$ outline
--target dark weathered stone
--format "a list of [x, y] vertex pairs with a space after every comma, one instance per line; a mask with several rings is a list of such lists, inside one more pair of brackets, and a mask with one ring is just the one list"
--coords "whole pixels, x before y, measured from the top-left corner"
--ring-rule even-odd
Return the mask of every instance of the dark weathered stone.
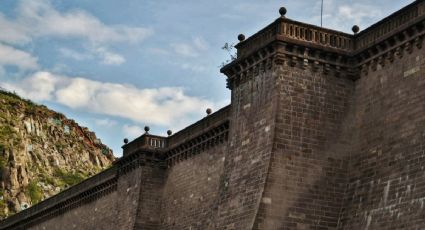
[[305, 24], [281, 17], [267, 27], [238, 45], [238, 58], [220, 70], [228, 77], [228, 86], [231, 90], [231, 104], [173, 135], [167, 137], [155, 136], [148, 133], [123, 146], [124, 156], [110, 169], [0, 223], [0, 229], [354, 229], [425, 229], [424, 203], [425, 199], [425, 109], [423, 102], [425, 95], [425, 54], [422, 47], [424, 33], [425, 1], [415, 2], [356, 35], [352, 35]]
[[356, 34], [360, 31], [360, 30], [359, 26], [355, 25], [352, 27], [352, 30], [355, 35]]
[[279, 10], [280, 15], [283, 17], [286, 15], [287, 11], [288, 10], [284, 7], [281, 7]]

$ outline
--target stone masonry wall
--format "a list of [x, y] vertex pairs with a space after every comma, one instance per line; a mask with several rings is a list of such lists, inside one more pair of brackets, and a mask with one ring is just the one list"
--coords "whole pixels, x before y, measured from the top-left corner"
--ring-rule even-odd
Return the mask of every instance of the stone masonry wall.
[[356, 82], [354, 127], [356, 135], [354, 147], [355, 151], [351, 157], [350, 166], [349, 183], [340, 227], [344, 229], [425, 229], [424, 221], [425, 215], [424, 207], [425, 197], [425, 175], [424, 171], [425, 159], [425, 106], [424, 102], [425, 94], [425, 51], [415, 46], [411, 49], [401, 49], [399, 54], [392, 63], [389, 59], [384, 59], [384, 66], [378, 65], [374, 71], [371, 67], [367, 74], [363, 73], [360, 79]]
[[158, 229], [159, 225], [159, 211], [164, 177], [165, 167], [161, 167], [161, 164], [147, 159], [145, 153], [136, 153], [133, 155], [122, 159], [111, 168], [81, 183], [18, 214], [8, 221], [1, 223], [0, 229], [111, 229]]
[[[159, 167], [155, 165], [151, 165], [147, 164], [147, 165], [141, 167], [141, 174], [136, 184], [140, 184], [139, 200], [137, 202], [137, 213], [135, 217], [135, 227], [132, 229], [144, 229], [142, 230], [158, 229], [160, 226], [160, 222], [162, 194], [166, 172], [165, 167]], [[162, 164], [156, 163], [160, 166]]]
[[[136, 224], [136, 218], [138, 205], [140, 198], [140, 190], [143, 189], [142, 186], [141, 179], [144, 168], [138, 167], [125, 174], [120, 176], [118, 180], [118, 196], [116, 200], [111, 204], [115, 204], [111, 208], [117, 210], [117, 215], [115, 224], [113, 228], [129, 229], [133, 229]], [[111, 226], [108, 227], [111, 228]]]
[[273, 134], [277, 102], [276, 77], [272, 60], [265, 60], [258, 72], [249, 72], [253, 75], [244, 76], [247, 80], [239, 85], [232, 89], [232, 102], [231, 125], [229, 137], [228, 149], [224, 166], [224, 174], [221, 181], [218, 217], [218, 225], [217, 229], [251, 229], [258, 209], [269, 165], [272, 147]]
[[75, 229], [73, 230], [84, 229], [111, 229], [112, 226], [117, 226], [117, 219], [118, 211], [115, 206], [118, 196], [117, 192], [113, 192], [96, 200], [93, 202], [86, 205], [81, 206], [71, 210], [61, 215], [54, 218], [48, 219], [41, 223], [28, 229], [35, 230], [68, 230]]
[[118, 180], [118, 190], [105, 196], [98, 198], [92, 202], [88, 202], [78, 207], [72, 209], [54, 218], [48, 218], [29, 229], [39, 230], [43, 229], [56, 229], [60, 230], [77, 229], [132, 229], [135, 224], [135, 219], [139, 196], [140, 181], [139, 180], [141, 171], [140, 167], [122, 176]]
[[223, 168], [227, 143], [215, 147], [192, 157], [175, 165], [168, 170], [164, 188], [162, 205], [161, 210], [162, 229], [215, 229], [219, 195], [219, 189], [223, 173]]
[[347, 154], [346, 148], [349, 143], [342, 134], [342, 123], [346, 121], [347, 111], [354, 85], [353, 81], [343, 76], [338, 77], [331, 73], [325, 73], [320, 69], [314, 72], [309, 68], [291, 67], [287, 65], [281, 65], [277, 71], [278, 77], [276, 82], [279, 90], [279, 102], [271, 163], [260, 208], [253, 229], [332, 229], [336, 228], [345, 188], [347, 162], [345, 158]]

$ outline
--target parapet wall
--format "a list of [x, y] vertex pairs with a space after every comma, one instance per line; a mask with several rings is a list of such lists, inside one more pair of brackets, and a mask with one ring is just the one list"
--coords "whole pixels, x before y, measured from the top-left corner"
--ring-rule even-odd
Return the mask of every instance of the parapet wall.
[[226, 106], [215, 113], [210, 115], [188, 127], [168, 138], [167, 143], [168, 148], [165, 152], [165, 158], [167, 163], [170, 167], [175, 164], [191, 157], [216, 146], [225, 144], [228, 140], [230, 125], [230, 112], [231, 108], [230, 106]]

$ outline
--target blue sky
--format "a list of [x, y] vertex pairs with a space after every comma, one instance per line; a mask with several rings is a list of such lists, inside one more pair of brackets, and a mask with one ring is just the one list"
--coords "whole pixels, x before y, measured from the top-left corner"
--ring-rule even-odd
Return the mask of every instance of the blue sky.
[[[217, 0], [213, 1], [199, 0], [174, 1], [170, 0], [128, 0], [124, 1], [112, 0], [17, 0], [1, 0], [0, 5], [0, 86], [62, 113], [95, 131], [102, 141], [113, 149], [116, 156], [120, 156], [123, 137], [132, 139], [142, 134], [143, 126], [150, 125], [153, 134], [164, 135], [169, 128], [175, 132], [205, 116], [205, 109], [210, 107], [216, 110], [230, 103], [230, 93], [225, 86], [225, 77], [219, 73], [220, 66], [230, 55], [220, 48], [226, 43], [236, 43], [239, 32], [249, 36], [270, 23], [279, 16], [278, 9], [284, 4], [288, 10], [287, 17], [312, 24], [320, 24], [320, 0], [279, 1], [275, 0]], [[391, 1], [386, 0], [324, 0], [324, 26], [350, 33], [352, 25], [358, 24], [362, 29], [414, 1], [410, 0]]]

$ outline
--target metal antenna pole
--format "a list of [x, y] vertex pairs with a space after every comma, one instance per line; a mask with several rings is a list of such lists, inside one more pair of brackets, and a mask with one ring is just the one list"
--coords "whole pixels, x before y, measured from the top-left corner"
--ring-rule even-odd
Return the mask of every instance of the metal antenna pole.
[[321, 2], [321, 27], [323, 27], [323, 0]]

